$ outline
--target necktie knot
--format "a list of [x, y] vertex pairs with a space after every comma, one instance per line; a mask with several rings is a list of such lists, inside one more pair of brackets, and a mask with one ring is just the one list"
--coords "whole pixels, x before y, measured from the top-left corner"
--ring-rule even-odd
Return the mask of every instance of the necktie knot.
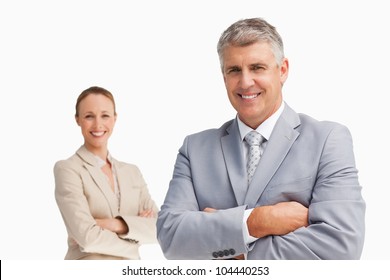
[[245, 139], [249, 145], [250, 146], [260, 146], [261, 142], [262, 142], [262, 138], [261, 134], [256, 131], [252, 130], [254, 131], [249, 132], [245, 137]]

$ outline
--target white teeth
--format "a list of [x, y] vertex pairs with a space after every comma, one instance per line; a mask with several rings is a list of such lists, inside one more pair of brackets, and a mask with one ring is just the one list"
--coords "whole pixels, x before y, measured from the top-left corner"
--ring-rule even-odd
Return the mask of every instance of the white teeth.
[[257, 96], [257, 94], [252, 94], [254, 95], [241, 95], [243, 99], [250, 99], [258, 97]]
[[91, 132], [92, 135], [98, 137], [103, 136], [104, 132]]

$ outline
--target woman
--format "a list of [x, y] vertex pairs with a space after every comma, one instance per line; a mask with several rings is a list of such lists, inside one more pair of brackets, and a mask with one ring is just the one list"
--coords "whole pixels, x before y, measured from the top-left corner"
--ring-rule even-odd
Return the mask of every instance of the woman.
[[75, 117], [84, 138], [84, 143], [73, 156], [66, 160], [57, 162], [54, 167], [55, 183], [55, 197], [63, 218], [68, 234], [68, 251], [64, 259], [139, 259], [138, 247], [142, 244], [156, 242], [156, 216], [158, 209], [148, 193], [148, 189], [140, 172], [136, 166], [115, 160], [108, 152], [107, 143], [112, 132], [117, 118], [114, 99], [111, 93], [104, 88], [92, 87], [82, 91], [77, 100]]

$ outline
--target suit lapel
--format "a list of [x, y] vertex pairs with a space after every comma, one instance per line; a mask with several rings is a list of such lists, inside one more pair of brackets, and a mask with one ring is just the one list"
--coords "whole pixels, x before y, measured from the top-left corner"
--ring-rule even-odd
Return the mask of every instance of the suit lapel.
[[116, 197], [109, 184], [103, 172], [102, 173], [97, 165], [96, 160], [90, 152], [83, 146], [76, 152], [83, 161], [84, 166], [88, 171], [94, 181], [107, 200], [108, 204], [110, 205], [111, 213], [113, 217], [117, 216], [118, 211]]
[[295, 129], [300, 123], [298, 115], [286, 104], [283, 112], [276, 124], [274, 129], [268, 141], [267, 146], [263, 154], [247, 192], [244, 203], [248, 205], [250, 208], [255, 207], [257, 202], [262, 194], [267, 185], [283, 161], [291, 147], [299, 135], [299, 133]]
[[221, 140], [222, 149], [229, 177], [238, 205], [242, 205], [244, 201], [247, 190], [247, 183], [246, 166], [244, 160], [240, 135], [236, 118], [226, 130], [228, 134], [222, 137]]
[[138, 200], [139, 193], [135, 192], [140, 188], [135, 188], [136, 183], [133, 180], [133, 176], [130, 175], [128, 169], [126, 169], [124, 164], [113, 159], [113, 163], [115, 167], [116, 171], [117, 178], [121, 194], [120, 199], [120, 208], [119, 213], [139, 213], [139, 209]]

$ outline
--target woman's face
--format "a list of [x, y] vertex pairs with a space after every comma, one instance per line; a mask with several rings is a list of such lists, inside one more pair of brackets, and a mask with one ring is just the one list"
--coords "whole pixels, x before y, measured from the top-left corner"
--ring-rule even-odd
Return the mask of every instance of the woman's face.
[[101, 94], [90, 94], [81, 101], [78, 108], [79, 113], [76, 117], [76, 122], [81, 128], [82, 134], [84, 138], [84, 144], [88, 150], [94, 153], [106, 149], [108, 140], [113, 130], [116, 120], [116, 115], [114, 111], [114, 104], [109, 98]]

